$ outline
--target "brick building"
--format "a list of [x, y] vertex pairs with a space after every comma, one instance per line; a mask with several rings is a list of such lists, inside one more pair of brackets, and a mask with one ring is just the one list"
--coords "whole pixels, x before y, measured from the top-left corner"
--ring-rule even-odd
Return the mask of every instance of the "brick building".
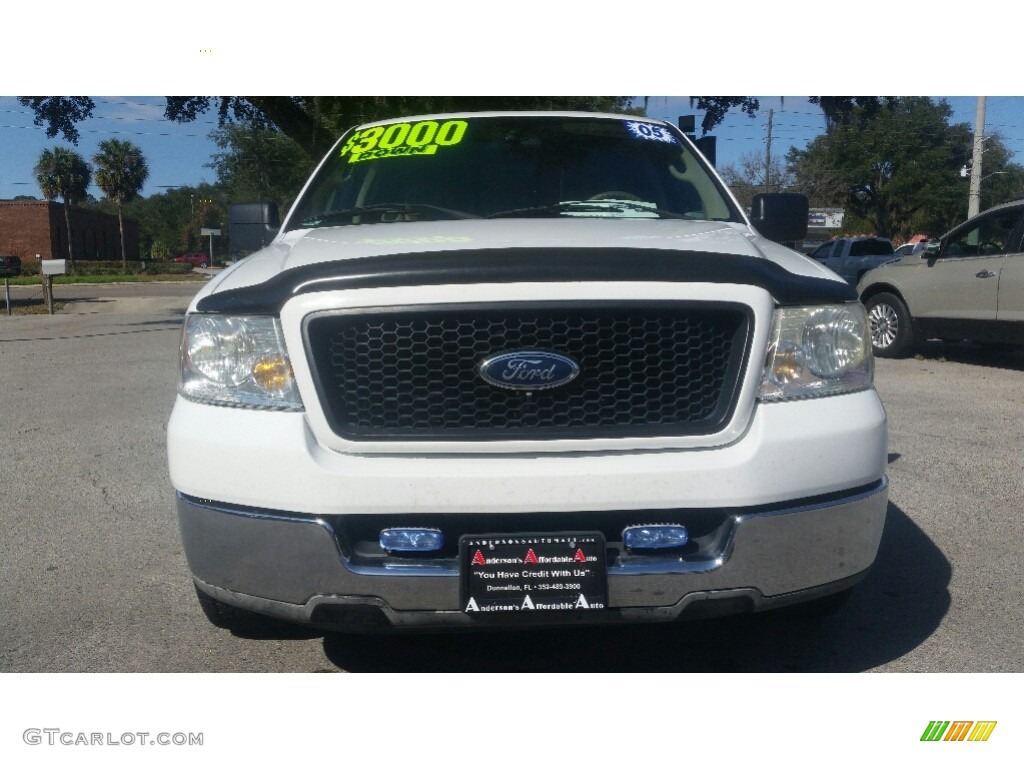
[[[37, 253], [43, 259], [66, 259], [68, 255], [67, 244], [67, 232], [63, 203], [43, 201], [22, 201], [0, 200], [0, 254], [17, 256], [24, 262], [34, 260]], [[121, 260], [120, 232], [117, 216], [71, 206], [70, 216], [72, 248], [75, 260]], [[137, 220], [124, 218], [127, 259], [134, 260], [139, 259], [139, 230]]]

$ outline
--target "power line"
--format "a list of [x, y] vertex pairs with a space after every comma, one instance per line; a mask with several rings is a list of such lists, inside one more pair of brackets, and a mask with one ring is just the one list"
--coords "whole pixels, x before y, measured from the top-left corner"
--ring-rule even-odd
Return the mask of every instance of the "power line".
[[[175, 138], [208, 138], [207, 134], [180, 133], [145, 131], [120, 131], [97, 129], [83, 129], [79, 129], [81, 133], [91, 133], [121, 135], [154, 136], [159, 136]], [[29, 125], [0, 125], [0, 129], [25, 129], [44, 130], [43, 126]]]

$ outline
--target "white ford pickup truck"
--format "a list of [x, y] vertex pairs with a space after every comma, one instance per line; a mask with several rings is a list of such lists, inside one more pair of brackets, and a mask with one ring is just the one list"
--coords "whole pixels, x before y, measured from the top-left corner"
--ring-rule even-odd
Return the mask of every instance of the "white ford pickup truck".
[[206, 616], [222, 627], [258, 614], [335, 629], [365, 631], [673, 620], [805, 603], [824, 609], [837, 607], [876, 558], [887, 509], [886, 415], [873, 386], [873, 359], [865, 313], [852, 287], [819, 264], [773, 241], [799, 240], [806, 226], [806, 199], [791, 195], [762, 195], [748, 217], [686, 136], [665, 122], [637, 117], [572, 113], [478, 113], [414, 117], [359, 126], [343, 136], [308, 181], [271, 244], [223, 272], [196, 296], [184, 321], [178, 394], [168, 426], [169, 465], [187, 560]]

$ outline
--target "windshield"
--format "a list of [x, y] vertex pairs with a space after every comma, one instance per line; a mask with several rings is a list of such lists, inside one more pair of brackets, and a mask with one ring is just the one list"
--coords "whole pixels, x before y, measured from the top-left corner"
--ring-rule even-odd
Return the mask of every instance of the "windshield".
[[663, 125], [632, 119], [550, 116], [468, 116], [415, 119], [371, 126], [354, 131], [334, 149], [290, 214], [286, 229], [392, 222], [470, 218], [595, 217], [708, 219], [740, 222], [739, 214], [702, 163], [678, 134]]

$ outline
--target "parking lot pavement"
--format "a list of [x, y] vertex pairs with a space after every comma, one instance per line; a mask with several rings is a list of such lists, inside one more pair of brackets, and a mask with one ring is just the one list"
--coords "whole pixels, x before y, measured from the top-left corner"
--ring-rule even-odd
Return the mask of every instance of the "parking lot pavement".
[[75, 296], [96, 311], [52, 316], [0, 317], [0, 376], [4, 400], [0, 436], [0, 607], [0, 671], [702, 671], [917, 671], [1024, 672], [1024, 594], [1019, 585], [1024, 542], [1022, 447], [1024, 443], [1024, 350], [989, 349], [970, 345], [925, 345], [917, 358], [878, 361], [876, 382], [889, 414], [891, 502], [879, 561], [842, 612], [819, 623], [771, 614], [666, 626], [387, 638], [331, 635], [283, 625], [268, 625], [243, 636], [212, 627], [198, 609], [180, 544], [165, 455], [165, 427], [175, 396], [181, 317], [195, 286], [177, 286], [143, 300], [140, 287], [96, 286]]

